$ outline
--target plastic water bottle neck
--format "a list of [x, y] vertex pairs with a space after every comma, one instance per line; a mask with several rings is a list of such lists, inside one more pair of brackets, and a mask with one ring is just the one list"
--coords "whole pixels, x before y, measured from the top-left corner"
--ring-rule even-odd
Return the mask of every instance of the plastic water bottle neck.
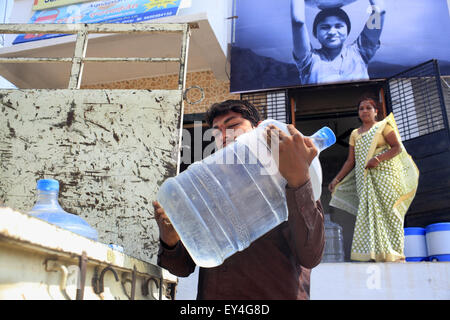
[[35, 205], [40, 205], [40, 206], [44, 205], [55, 208], [61, 208], [61, 207], [58, 201], [58, 191], [49, 191], [41, 190], [37, 189], [37, 195]]
[[323, 127], [323, 128], [319, 130], [311, 136], [308, 137], [313, 141], [313, 142], [317, 148], [319, 153], [332, 145], [336, 142], [336, 138], [333, 132], [327, 127]]
[[[332, 130], [325, 126], [319, 130], [312, 135], [307, 138], [311, 138], [313, 142], [318, 149], [319, 153], [332, 145], [336, 142], [336, 137]], [[276, 120], [271, 119], [267, 119], [260, 123], [258, 127], [262, 129], [271, 124], [279, 127], [283, 131], [287, 134], [290, 134], [287, 128], [287, 124]]]

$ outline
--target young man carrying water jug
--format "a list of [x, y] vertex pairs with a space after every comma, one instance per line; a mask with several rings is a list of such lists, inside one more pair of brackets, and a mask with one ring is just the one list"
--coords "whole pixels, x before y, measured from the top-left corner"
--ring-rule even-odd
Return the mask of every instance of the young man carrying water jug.
[[[288, 219], [252, 243], [245, 249], [232, 255], [219, 266], [210, 268], [200, 268], [197, 299], [201, 300], [208, 299], [284, 300], [309, 299], [310, 269], [320, 263], [324, 248], [324, 223], [322, 207], [320, 201], [314, 201], [313, 192], [309, 174], [309, 165], [318, 152], [309, 138], [303, 137], [293, 125], [287, 126], [291, 136], [286, 134], [271, 124], [266, 131], [273, 143], [277, 143], [279, 152], [278, 166], [280, 174], [288, 181], [285, 187], [288, 211]], [[206, 121], [212, 129], [217, 147], [222, 148], [236, 139], [239, 135], [252, 130], [261, 122], [257, 109], [247, 101], [235, 100], [228, 100], [221, 103], [213, 104], [206, 114]], [[160, 231], [160, 249], [158, 255], [158, 265], [168, 270], [173, 274], [180, 277], [187, 277], [194, 271], [196, 266], [180, 239], [160, 204], [154, 200], [155, 217]]]

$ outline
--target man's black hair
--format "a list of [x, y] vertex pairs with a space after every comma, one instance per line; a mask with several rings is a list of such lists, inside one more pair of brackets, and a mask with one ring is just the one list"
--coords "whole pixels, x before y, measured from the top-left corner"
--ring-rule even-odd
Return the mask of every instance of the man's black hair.
[[349, 18], [346, 12], [343, 10], [339, 8], [327, 8], [329, 9], [324, 9], [322, 10], [317, 14], [313, 23], [313, 34], [317, 39], [317, 28], [318, 24], [326, 18], [330, 16], [335, 16], [339, 18], [345, 22], [347, 26], [347, 34], [349, 34], [351, 29], [351, 23]]
[[249, 102], [245, 100], [227, 100], [219, 103], [215, 103], [207, 110], [205, 120], [210, 127], [212, 127], [214, 119], [219, 116], [227, 113], [231, 111], [242, 114], [242, 118], [249, 120], [254, 127], [256, 127], [261, 119], [261, 117], [257, 109], [254, 105]]

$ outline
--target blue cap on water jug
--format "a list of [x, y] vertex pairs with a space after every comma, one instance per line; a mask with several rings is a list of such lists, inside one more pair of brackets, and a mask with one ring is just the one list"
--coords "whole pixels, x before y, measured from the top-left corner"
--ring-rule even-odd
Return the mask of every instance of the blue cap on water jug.
[[336, 137], [332, 130], [328, 127], [325, 126], [311, 136], [310, 137], [313, 141], [320, 152], [332, 145], [336, 142]]
[[51, 179], [39, 179], [37, 183], [37, 188], [38, 190], [47, 191], [59, 191], [59, 183], [57, 180]]

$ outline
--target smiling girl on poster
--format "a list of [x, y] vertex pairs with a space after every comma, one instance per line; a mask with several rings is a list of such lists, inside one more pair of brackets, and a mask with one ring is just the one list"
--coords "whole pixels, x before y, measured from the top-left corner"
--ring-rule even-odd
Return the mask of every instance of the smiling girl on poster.
[[324, 7], [317, 15], [314, 20], [312, 33], [322, 46], [318, 49], [312, 48], [309, 35], [305, 21], [305, 0], [291, 0], [291, 11], [293, 44], [293, 55], [299, 74], [301, 84], [311, 84], [337, 82], [355, 80], [365, 80], [369, 79], [367, 68], [369, 62], [373, 57], [380, 46], [380, 37], [384, 22], [385, 10], [382, 0], [369, 0], [371, 14], [358, 38], [352, 44], [345, 44], [351, 29], [351, 22], [346, 12], [339, 7]]

